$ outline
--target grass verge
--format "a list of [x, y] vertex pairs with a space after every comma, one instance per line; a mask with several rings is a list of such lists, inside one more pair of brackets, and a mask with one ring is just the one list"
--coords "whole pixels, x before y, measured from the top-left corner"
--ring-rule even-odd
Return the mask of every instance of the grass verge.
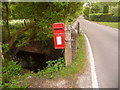
[[58, 75], [58, 76], [63, 77], [73, 77], [73, 75], [79, 73], [83, 72], [83, 71], [85, 67], [86, 55], [85, 57], [86, 53], [85, 46], [85, 41], [84, 37], [80, 34], [78, 37], [78, 45], [76, 54], [76, 58], [75, 58], [70, 66], [66, 67], [59, 72]]
[[118, 24], [120, 24], [120, 22], [98, 22], [92, 21], [95, 23], [96, 23], [107, 26], [114, 28], [117, 28], [118, 30]]

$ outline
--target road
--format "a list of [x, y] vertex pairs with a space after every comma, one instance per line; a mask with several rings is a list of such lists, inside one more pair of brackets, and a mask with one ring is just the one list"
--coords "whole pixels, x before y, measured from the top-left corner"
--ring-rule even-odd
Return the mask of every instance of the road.
[[95, 68], [97, 79], [98, 84], [99, 88], [118, 88], [118, 29], [115, 29], [107, 26], [101, 25], [88, 21], [81, 17], [80, 16], [77, 20], [79, 21], [81, 25], [80, 27], [83, 32], [84, 33], [85, 33], [89, 40], [91, 46], [94, 59], [95, 64]]

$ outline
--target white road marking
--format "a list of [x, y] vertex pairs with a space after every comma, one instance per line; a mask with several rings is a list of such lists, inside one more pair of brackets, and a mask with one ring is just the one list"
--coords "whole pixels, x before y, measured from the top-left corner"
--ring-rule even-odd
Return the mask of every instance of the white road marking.
[[74, 26], [71, 27], [74, 28]]
[[75, 32], [78, 33], [78, 30], [75, 29]]
[[86, 40], [88, 45], [88, 49], [90, 57], [90, 61], [91, 73], [92, 84], [92, 88], [99, 88], [97, 78], [95, 69], [95, 65], [93, 55], [91, 46], [89, 41], [86, 35], [84, 34]]

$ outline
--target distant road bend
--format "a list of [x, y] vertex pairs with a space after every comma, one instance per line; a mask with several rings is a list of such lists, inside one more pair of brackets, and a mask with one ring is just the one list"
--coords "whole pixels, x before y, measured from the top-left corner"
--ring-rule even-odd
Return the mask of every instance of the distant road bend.
[[93, 54], [95, 65], [96, 74], [99, 88], [118, 88], [118, 29], [115, 29], [107, 26], [101, 25], [88, 21], [81, 17], [80, 16], [77, 20], [80, 22], [81, 26], [81, 31], [82, 29], [83, 33], [85, 33], [88, 38], [89, 39]]

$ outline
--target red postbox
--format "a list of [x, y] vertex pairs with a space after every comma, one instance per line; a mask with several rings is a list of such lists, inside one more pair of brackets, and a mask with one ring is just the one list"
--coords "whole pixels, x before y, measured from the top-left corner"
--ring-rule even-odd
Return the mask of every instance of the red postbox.
[[65, 38], [64, 27], [64, 23], [55, 23], [52, 25], [53, 33], [54, 41], [54, 45], [55, 49], [64, 49], [65, 47]]

